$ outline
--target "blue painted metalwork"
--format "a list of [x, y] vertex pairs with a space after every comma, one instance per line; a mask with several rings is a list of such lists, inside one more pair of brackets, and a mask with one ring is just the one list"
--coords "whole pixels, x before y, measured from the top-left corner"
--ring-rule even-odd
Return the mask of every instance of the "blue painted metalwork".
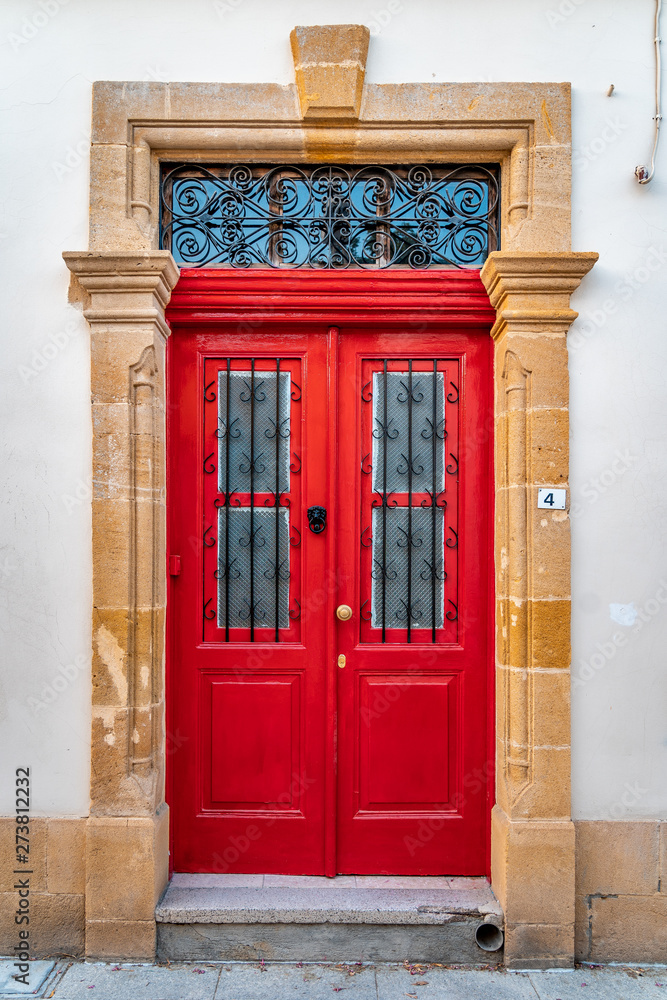
[[161, 247], [170, 249], [178, 265], [194, 267], [218, 265], [239, 268], [258, 266], [331, 269], [397, 267], [419, 269], [438, 267], [480, 268], [490, 251], [498, 247], [499, 192], [497, 167], [476, 165], [440, 166], [347, 166], [333, 165], [273, 166], [180, 164], [165, 166], [161, 186]]

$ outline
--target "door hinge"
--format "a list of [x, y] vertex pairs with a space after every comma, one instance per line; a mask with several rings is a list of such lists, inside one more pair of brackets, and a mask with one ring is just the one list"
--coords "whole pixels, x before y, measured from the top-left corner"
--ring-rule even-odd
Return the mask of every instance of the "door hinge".
[[172, 576], [176, 576], [180, 575], [181, 569], [181, 559], [180, 555], [169, 555], [169, 574]]

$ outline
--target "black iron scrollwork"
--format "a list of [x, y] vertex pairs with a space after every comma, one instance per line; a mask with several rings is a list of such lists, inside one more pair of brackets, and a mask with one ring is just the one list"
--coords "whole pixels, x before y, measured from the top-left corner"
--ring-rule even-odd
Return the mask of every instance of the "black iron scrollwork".
[[161, 186], [160, 246], [171, 250], [177, 262], [190, 266], [220, 264], [236, 268], [259, 266], [338, 269], [402, 267], [416, 269], [435, 267], [480, 268], [490, 250], [498, 248], [498, 169], [483, 165], [425, 166], [389, 166], [294, 165], [268, 166], [182, 164], [165, 166]]
[[372, 476], [370, 495], [372, 522], [361, 531], [361, 547], [371, 549], [369, 564], [372, 583], [370, 600], [362, 606], [361, 619], [381, 631], [382, 641], [387, 641], [386, 629], [405, 630], [408, 644], [413, 641], [413, 632], [419, 629], [419, 642], [424, 641], [424, 631], [430, 631], [432, 643], [438, 642], [438, 632], [458, 618], [455, 572], [456, 554], [447, 552], [458, 547], [455, 514], [447, 499], [455, 501], [458, 483], [452, 481], [459, 467], [455, 443], [447, 454], [444, 445], [449, 436], [446, 420], [451, 419], [452, 441], [457, 441], [456, 419], [447, 408], [460, 400], [456, 383], [447, 379], [447, 359], [386, 359], [362, 389], [362, 400], [373, 403], [372, 452], [362, 453], [361, 473]]
[[[301, 458], [290, 449], [292, 405], [301, 399], [301, 388], [291, 377], [292, 371], [278, 358], [227, 358], [218, 369], [217, 381], [206, 381], [206, 400], [219, 402], [216, 427], [211, 431], [218, 444], [218, 451], [207, 453], [203, 469], [208, 475], [220, 470], [217, 495], [212, 500], [218, 514], [218, 560], [213, 575], [218, 584], [219, 627], [224, 627], [226, 641], [230, 641], [230, 628], [249, 628], [251, 643], [256, 640], [256, 628], [272, 628], [276, 642], [280, 641], [280, 630], [298, 617], [293, 604], [290, 612], [290, 548], [300, 546], [301, 533], [290, 521], [291, 498], [289, 475], [301, 472]], [[204, 545], [211, 548], [216, 542], [214, 530], [210, 525], [204, 533]], [[213, 599], [205, 603], [204, 617], [211, 620]]]

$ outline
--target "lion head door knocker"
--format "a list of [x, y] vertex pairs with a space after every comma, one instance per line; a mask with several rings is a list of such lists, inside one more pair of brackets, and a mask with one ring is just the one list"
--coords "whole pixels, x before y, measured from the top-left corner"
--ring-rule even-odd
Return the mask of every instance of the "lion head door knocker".
[[321, 533], [325, 530], [327, 513], [326, 508], [319, 506], [313, 506], [307, 509], [307, 515], [310, 529], [313, 533], [317, 534]]

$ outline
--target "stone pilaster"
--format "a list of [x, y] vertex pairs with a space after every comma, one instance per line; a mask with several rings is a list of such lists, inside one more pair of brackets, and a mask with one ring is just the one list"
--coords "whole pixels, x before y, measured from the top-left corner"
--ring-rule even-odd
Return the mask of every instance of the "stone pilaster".
[[574, 958], [575, 843], [570, 811], [570, 546], [568, 512], [537, 509], [539, 487], [568, 487], [568, 378], [566, 332], [577, 315], [570, 307], [570, 296], [598, 257], [592, 253], [492, 253], [482, 269], [482, 278], [498, 317], [491, 332], [495, 343], [496, 632], [497, 794], [492, 820], [492, 879], [506, 918], [506, 961], [511, 968], [571, 966]]
[[166, 592], [165, 561], [165, 347], [168, 331], [163, 312], [179, 273], [168, 251], [143, 253], [65, 253], [64, 258], [75, 279], [91, 330], [93, 453], [93, 697], [91, 812], [86, 837], [86, 955], [103, 958], [153, 958], [155, 937], [154, 908], [168, 876], [167, 808], [164, 802], [164, 621]]

